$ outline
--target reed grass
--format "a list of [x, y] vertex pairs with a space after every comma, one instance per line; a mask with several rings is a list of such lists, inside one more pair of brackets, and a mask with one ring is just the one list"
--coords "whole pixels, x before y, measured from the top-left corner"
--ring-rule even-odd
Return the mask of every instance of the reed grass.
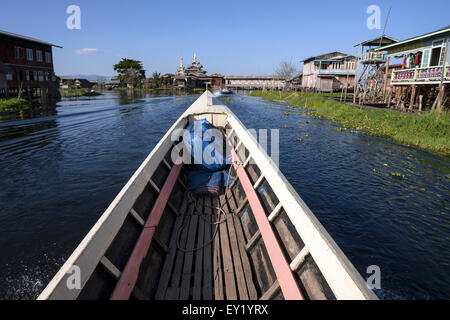
[[12, 98], [10, 99], [0, 99], [0, 112], [17, 111], [21, 111], [28, 110], [30, 107], [30, 102], [24, 99]]
[[281, 92], [281, 99], [278, 91], [269, 92], [255, 91], [251, 95], [261, 97], [270, 101], [278, 101], [282, 100], [289, 104], [302, 109], [312, 110], [314, 112], [309, 112], [313, 117], [328, 119], [336, 122], [345, 127], [360, 130], [372, 135], [390, 139], [396, 142], [406, 145], [416, 147], [450, 157], [450, 112], [447, 110], [440, 113], [436, 111], [425, 111], [419, 115], [405, 114], [386, 109], [361, 109], [350, 105], [342, 104], [334, 100], [327, 99], [326, 96], [312, 93], [288, 92]]
[[87, 97], [103, 95], [101, 93], [94, 91], [89, 90], [91, 89], [60, 89], [60, 93], [62, 97], [70, 98], [73, 97]]

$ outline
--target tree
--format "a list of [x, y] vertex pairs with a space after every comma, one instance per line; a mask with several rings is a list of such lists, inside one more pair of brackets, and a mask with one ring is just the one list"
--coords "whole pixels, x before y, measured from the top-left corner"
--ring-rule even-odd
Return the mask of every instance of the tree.
[[161, 83], [161, 79], [160, 76], [161, 74], [157, 72], [153, 72], [152, 76], [153, 80], [153, 82], [156, 88], [158, 88], [159, 87]]
[[275, 74], [279, 77], [285, 80], [288, 80], [298, 73], [298, 70], [294, 63], [290, 61], [282, 61], [279, 66], [275, 69]]
[[113, 66], [115, 71], [119, 74], [118, 79], [122, 82], [126, 83], [128, 87], [134, 88], [136, 84], [140, 82], [143, 79], [145, 79], [145, 70], [143, 69], [142, 62], [135, 60], [123, 58], [121, 61]]

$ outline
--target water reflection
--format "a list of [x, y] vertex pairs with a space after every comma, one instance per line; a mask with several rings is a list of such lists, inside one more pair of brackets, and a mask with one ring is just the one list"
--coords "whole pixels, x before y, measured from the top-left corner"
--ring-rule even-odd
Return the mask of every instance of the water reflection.
[[[379, 264], [382, 274], [382, 289], [376, 293], [383, 298], [450, 298], [450, 282], [447, 275], [450, 270], [450, 160], [432, 154], [366, 135], [360, 132], [354, 133], [328, 121], [312, 118], [304, 111], [250, 97], [230, 95], [230, 100], [214, 102], [222, 104], [226, 103], [248, 128], [280, 128], [280, 169], [358, 270], [365, 278], [367, 265]], [[106, 92], [101, 96], [85, 99], [65, 99], [58, 104], [55, 114], [0, 123], [0, 251], [0, 298], [35, 298], [94, 224], [105, 209], [164, 134], [197, 96], [165, 96], [136, 91], [132, 97], [125, 92]], [[406, 175], [402, 180], [391, 178], [391, 171], [398, 171]]]

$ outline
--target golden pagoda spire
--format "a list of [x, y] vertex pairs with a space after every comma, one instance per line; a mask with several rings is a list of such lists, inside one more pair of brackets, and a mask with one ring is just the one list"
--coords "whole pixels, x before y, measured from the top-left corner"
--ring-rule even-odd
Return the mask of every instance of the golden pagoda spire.
[[195, 51], [194, 53], [194, 63], [198, 62], [197, 61], [197, 57]]
[[183, 58], [181, 55], [180, 64], [180, 68], [183, 68]]

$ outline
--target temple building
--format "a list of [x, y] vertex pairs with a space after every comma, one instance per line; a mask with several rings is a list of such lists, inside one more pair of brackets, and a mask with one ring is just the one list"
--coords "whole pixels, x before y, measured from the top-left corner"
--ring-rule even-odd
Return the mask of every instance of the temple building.
[[195, 52], [194, 55], [193, 62], [185, 68], [183, 65], [183, 58], [181, 57], [179, 66], [174, 77], [174, 86], [178, 88], [189, 89], [200, 88], [205, 89], [206, 87], [217, 86], [217, 84], [222, 82], [220, 79], [218, 82], [218, 77], [216, 73], [212, 76], [208, 76], [206, 71], [197, 59]]

